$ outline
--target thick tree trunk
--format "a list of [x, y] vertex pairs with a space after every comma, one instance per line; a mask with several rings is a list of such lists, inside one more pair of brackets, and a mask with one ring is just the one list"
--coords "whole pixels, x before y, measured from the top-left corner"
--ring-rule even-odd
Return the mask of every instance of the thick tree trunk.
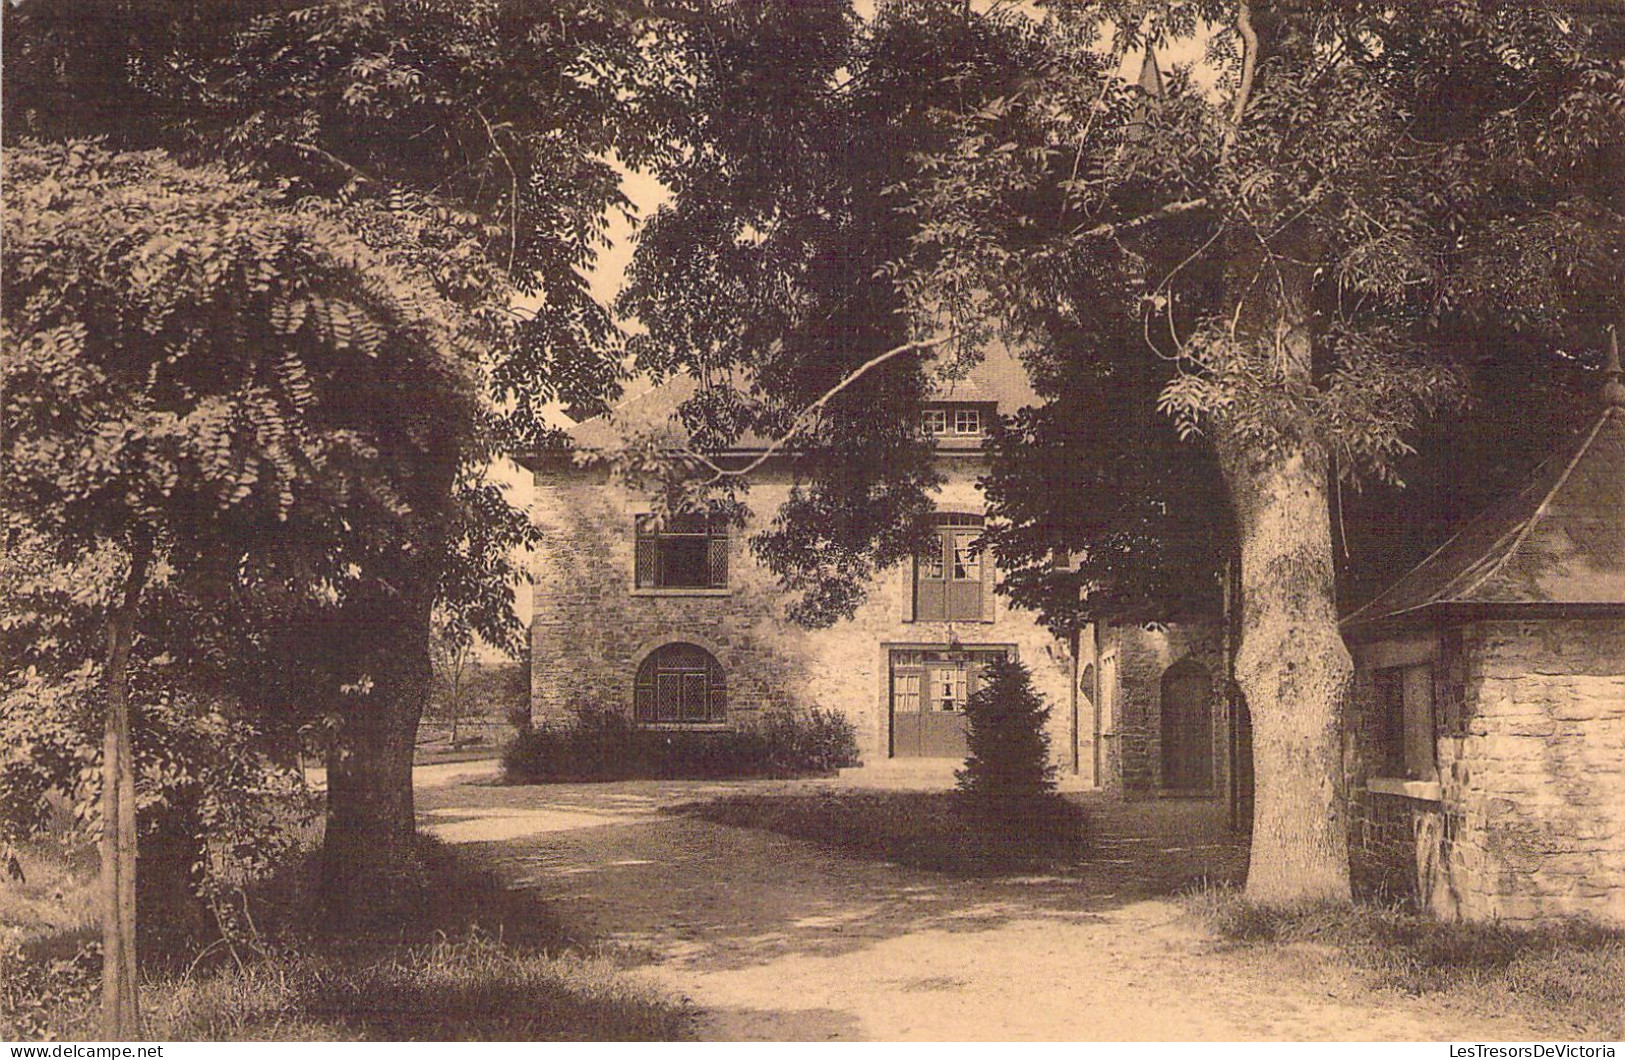
[[397, 602], [392, 615], [362, 625], [367, 639], [371, 688], [347, 707], [339, 740], [329, 755], [326, 826], [322, 856], [321, 902], [325, 919], [333, 929], [352, 934], [388, 930], [401, 911], [415, 867], [415, 814], [412, 772], [415, 740], [432, 677], [427, 607]]
[[1251, 860], [1246, 889], [1249, 899], [1268, 905], [1283, 906], [1350, 899], [1340, 728], [1341, 716], [1352, 678], [1352, 662], [1338, 630], [1325, 458], [1305, 445], [1264, 455], [1251, 453], [1237, 443], [1220, 440], [1219, 450], [1237, 520], [1242, 591], [1236, 676], [1252, 714], [1255, 796]]
[[108, 1041], [133, 1041], [143, 1037], [138, 994], [136, 951], [136, 894], [137, 842], [134, 768], [130, 736], [129, 663], [137, 607], [149, 563], [149, 547], [144, 541], [133, 548], [125, 586], [108, 619], [105, 726], [103, 754], [101, 868], [103, 928], [103, 1036]]

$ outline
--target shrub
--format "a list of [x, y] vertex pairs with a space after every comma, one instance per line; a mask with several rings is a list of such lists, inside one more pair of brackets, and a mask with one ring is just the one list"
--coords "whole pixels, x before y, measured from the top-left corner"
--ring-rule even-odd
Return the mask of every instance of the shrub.
[[[492, 871], [462, 860], [439, 841], [421, 836], [413, 851], [419, 867], [396, 930], [383, 935], [338, 938], [312, 932], [318, 860], [313, 851], [287, 860], [269, 881], [252, 888], [257, 935], [199, 951], [194, 962], [168, 970], [144, 967], [143, 996], [148, 1035], [163, 1040], [672, 1040], [692, 1036], [690, 1006], [623, 972], [617, 950], [575, 952], [562, 927], [532, 893], [508, 888]], [[96, 1034], [99, 945], [72, 937], [38, 937], [18, 945], [0, 932], [0, 1040], [81, 1040]]]
[[[243, 889], [289, 853], [299, 830], [320, 811], [296, 770], [273, 762], [264, 753], [265, 742], [228, 700], [184, 689], [171, 690], [144, 679], [136, 686], [132, 738], [136, 769], [137, 824], [141, 871], [136, 879], [140, 946], [145, 955], [180, 954], [233, 928]], [[22, 841], [42, 834], [50, 824], [52, 803], [71, 805], [74, 839], [87, 840], [99, 831], [99, 668], [94, 661], [64, 675], [46, 676], [33, 669], [0, 679], [0, 840]]]
[[545, 724], [516, 734], [503, 753], [504, 775], [517, 782], [607, 781], [629, 779], [711, 779], [829, 775], [858, 761], [855, 729], [844, 717], [831, 711], [815, 710], [805, 714], [775, 711], [748, 725], [721, 731], [641, 729], [617, 711], [593, 709], [580, 711], [572, 723], [562, 725]]
[[1056, 788], [1055, 769], [1049, 758], [1049, 740], [1046, 727], [1050, 712], [1043, 700], [1032, 688], [1030, 670], [1012, 659], [1001, 658], [988, 667], [983, 685], [966, 700], [968, 754], [964, 768], [955, 772], [960, 791], [976, 800], [1030, 799], [1052, 793]]
[[70, 956], [56, 956], [31, 952], [13, 941], [0, 939], [0, 1038], [12, 1041], [42, 1040], [56, 1036], [55, 1014], [60, 1010], [77, 1011], [89, 1009], [98, 991], [101, 960], [99, 942], [82, 943]]

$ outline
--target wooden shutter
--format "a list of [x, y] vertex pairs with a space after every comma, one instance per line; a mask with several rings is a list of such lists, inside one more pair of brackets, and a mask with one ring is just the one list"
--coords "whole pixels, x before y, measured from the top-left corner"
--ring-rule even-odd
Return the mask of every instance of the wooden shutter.
[[984, 536], [981, 558], [982, 590], [981, 605], [981, 620], [992, 623], [996, 618], [996, 604], [994, 596], [995, 576], [992, 551], [986, 544]]
[[714, 722], [724, 722], [727, 718], [727, 704], [725, 676], [720, 663], [713, 661], [709, 667], [709, 687], [707, 720]]
[[658, 588], [658, 538], [648, 530], [648, 516], [638, 516], [636, 523], [635, 552], [635, 588]]
[[708, 585], [714, 588], [726, 588], [729, 583], [729, 537], [726, 525], [712, 526], [708, 540]]

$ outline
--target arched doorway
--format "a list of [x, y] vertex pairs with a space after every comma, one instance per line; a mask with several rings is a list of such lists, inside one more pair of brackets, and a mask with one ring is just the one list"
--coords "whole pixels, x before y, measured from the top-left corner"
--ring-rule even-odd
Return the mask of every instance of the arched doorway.
[[1206, 792], [1211, 789], [1213, 778], [1212, 680], [1208, 670], [1196, 661], [1185, 659], [1168, 668], [1161, 679], [1160, 717], [1162, 785], [1167, 791]]
[[708, 651], [692, 643], [676, 642], [664, 645], [649, 654], [638, 667], [634, 689], [635, 720], [640, 724], [663, 725], [701, 725], [726, 723], [726, 686], [722, 667]]

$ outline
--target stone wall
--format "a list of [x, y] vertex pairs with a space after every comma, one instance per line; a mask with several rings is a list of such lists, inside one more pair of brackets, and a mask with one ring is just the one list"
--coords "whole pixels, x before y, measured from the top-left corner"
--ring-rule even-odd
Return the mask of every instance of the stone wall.
[[1224, 690], [1225, 663], [1219, 622], [1181, 624], [1143, 628], [1139, 626], [1103, 626], [1099, 636], [1099, 655], [1103, 661], [1115, 656], [1115, 665], [1102, 665], [1102, 673], [1116, 673], [1115, 689], [1103, 694], [1111, 715], [1103, 721], [1105, 787], [1128, 796], [1147, 796], [1163, 791], [1161, 741], [1161, 681], [1166, 670], [1187, 658], [1204, 666], [1212, 681], [1209, 700], [1212, 711], [1212, 795], [1224, 794], [1229, 783], [1228, 720]]
[[[634, 520], [646, 501], [597, 473], [566, 466], [537, 472], [534, 518], [543, 535], [534, 559], [533, 715], [537, 721], [564, 718], [582, 705], [631, 711], [633, 677], [644, 656], [666, 642], [688, 641], [710, 650], [726, 672], [730, 721], [744, 721], [768, 708], [839, 710], [855, 724], [865, 761], [889, 756], [889, 650], [895, 646], [946, 644], [1011, 646], [1033, 672], [1035, 685], [1051, 705], [1051, 744], [1056, 763], [1069, 770], [1074, 760], [1073, 667], [1069, 646], [1038, 625], [1030, 613], [1011, 608], [1003, 597], [995, 596], [992, 622], [911, 622], [912, 569], [902, 564], [879, 576], [854, 617], [822, 630], [806, 630], [787, 621], [775, 577], [749, 551], [748, 535], [773, 517], [791, 487], [783, 473], [770, 470], [754, 478], [747, 498], [756, 522], [732, 538], [728, 590], [661, 595], [633, 591]], [[954, 461], [937, 501], [943, 511], [982, 512], [985, 504], [974, 479], [986, 469], [980, 458]]]
[[1417, 654], [1394, 641], [1357, 648], [1356, 710], [1349, 723], [1356, 879], [1391, 881], [1409, 863], [1416, 902], [1442, 916], [1524, 922], [1568, 914], [1625, 924], [1625, 620], [1578, 619], [1473, 623], [1427, 641], [1439, 723], [1437, 783], [1405, 785], [1406, 791], [1374, 791], [1362, 746], [1369, 736], [1372, 667]]

